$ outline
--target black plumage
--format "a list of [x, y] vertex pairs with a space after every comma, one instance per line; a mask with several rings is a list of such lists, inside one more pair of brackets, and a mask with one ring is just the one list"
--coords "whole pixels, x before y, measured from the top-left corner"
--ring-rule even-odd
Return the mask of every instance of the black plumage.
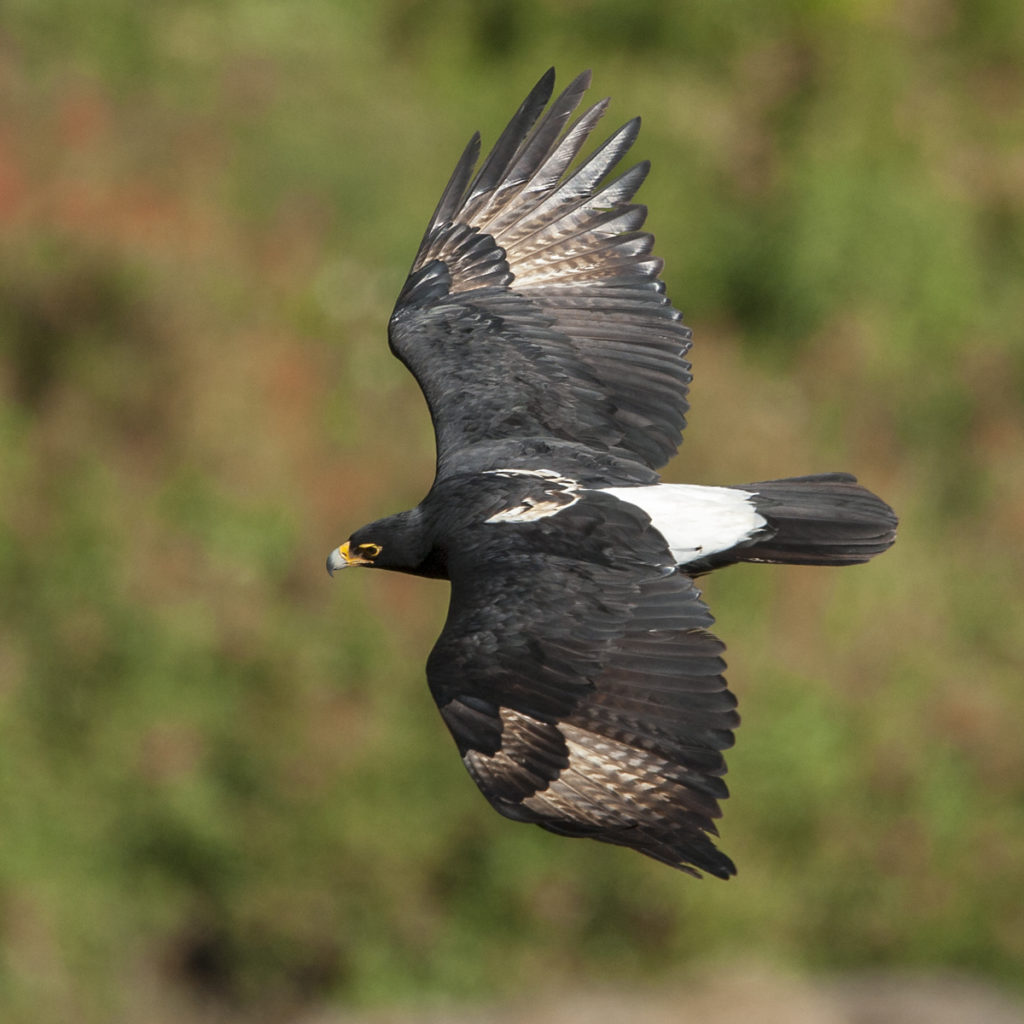
[[426, 398], [437, 438], [436, 481], [419, 507], [365, 526], [329, 556], [328, 569], [364, 565], [451, 580], [448, 621], [427, 662], [428, 684], [472, 777], [500, 813], [564, 835], [591, 837], [637, 850], [684, 871], [728, 877], [736, 868], [711, 842], [725, 789], [723, 750], [731, 746], [738, 716], [723, 677], [722, 643], [708, 631], [713, 620], [692, 579], [738, 560], [840, 565], [866, 560], [892, 544], [897, 520], [887, 505], [843, 473], [722, 488], [661, 485], [656, 471], [678, 449], [687, 410], [691, 333], [665, 295], [651, 235], [642, 230], [646, 209], [632, 201], [649, 168], [645, 162], [611, 177], [639, 131], [639, 119], [628, 122], [575, 169], [569, 169], [608, 103], [602, 100], [569, 124], [589, 83], [589, 73], [578, 76], [549, 106], [555, 73], [550, 69], [533, 89], [474, 176], [480, 137], [469, 143], [438, 203], [390, 322], [390, 347], [416, 377]]

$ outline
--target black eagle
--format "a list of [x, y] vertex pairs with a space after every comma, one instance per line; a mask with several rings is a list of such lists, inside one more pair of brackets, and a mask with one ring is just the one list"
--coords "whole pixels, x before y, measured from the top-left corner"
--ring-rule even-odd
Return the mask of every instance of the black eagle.
[[555, 79], [551, 68], [532, 90], [474, 176], [481, 140], [474, 134], [443, 193], [389, 323], [390, 348], [417, 378], [429, 407], [437, 442], [436, 479], [419, 506], [367, 525], [329, 555], [328, 570], [364, 565], [451, 580], [448, 620], [426, 664], [429, 686], [471, 776], [501, 814], [558, 833], [623, 845], [699, 877], [697, 868], [726, 879], [736, 867], [710, 840], [726, 793], [724, 751], [740, 718], [723, 677], [723, 644], [708, 630], [713, 621], [693, 578], [737, 561], [840, 565], [864, 562], [893, 544], [897, 520], [890, 507], [846, 474], [836, 473], [725, 487], [662, 484], [656, 471], [675, 453], [686, 420], [691, 332], [666, 296], [642, 206], [631, 201], [650, 169], [646, 161], [610, 178], [639, 133], [639, 118], [626, 123], [577, 168], [569, 169], [609, 103], [602, 99], [569, 124], [591, 79], [582, 73], [547, 107]]

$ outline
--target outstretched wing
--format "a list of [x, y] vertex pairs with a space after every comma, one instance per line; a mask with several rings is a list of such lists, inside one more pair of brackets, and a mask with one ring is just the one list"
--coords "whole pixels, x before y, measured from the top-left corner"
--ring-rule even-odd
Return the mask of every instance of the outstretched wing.
[[723, 679], [722, 643], [707, 630], [713, 620], [689, 577], [657, 564], [582, 562], [544, 552], [499, 555], [465, 568], [450, 566], [453, 591], [448, 621], [427, 663], [430, 687], [470, 773], [494, 808], [512, 819], [534, 823], [561, 835], [588, 837], [631, 848], [695, 875], [695, 867], [724, 878], [736, 872], [732, 862], [711, 843], [720, 800], [727, 796], [723, 750], [731, 746], [738, 719], [734, 700]]
[[664, 464], [677, 449], [685, 422], [690, 332], [664, 294], [660, 260], [651, 255], [653, 236], [641, 230], [647, 209], [631, 201], [649, 169], [645, 161], [613, 180], [607, 179], [637, 137], [639, 118], [624, 125], [575, 171], [568, 169], [608, 104], [605, 99], [584, 112], [567, 131], [566, 126], [590, 81], [589, 71], [577, 77], [541, 116], [554, 84], [553, 68], [537, 83], [473, 178], [480, 136], [474, 136], [460, 160], [432, 218], [389, 325], [391, 349], [415, 375], [427, 399], [437, 437], [439, 477], [445, 473], [451, 456], [480, 441], [552, 437], [637, 460], [654, 469]]

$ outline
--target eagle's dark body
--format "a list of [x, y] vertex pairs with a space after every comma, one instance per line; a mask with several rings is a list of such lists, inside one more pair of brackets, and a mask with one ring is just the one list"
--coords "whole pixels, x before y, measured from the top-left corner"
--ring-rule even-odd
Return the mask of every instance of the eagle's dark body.
[[701, 573], [743, 560], [842, 565], [866, 560], [891, 545], [897, 521], [888, 506], [843, 473], [722, 488], [659, 484], [657, 470], [676, 451], [685, 422], [690, 332], [664, 294], [651, 236], [640, 230], [646, 210], [630, 202], [648, 169], [641, 163], [607, 185], [604, 179], [636, 138], [638, 120], [625, 125], [576, 171], [566, 172], [607, 103], [599, 103], [564, 130], [590, 78], [579, 76], [542, 115], [554, 81], [549, 71], [525, 101], [476, 175], [477, 138], [467, 147], [435, 212], [390, 323], [390, 347], [418, 378], [432, 415], [438, 452], [435, 483], [419, 507], [365, 526], [331, 556], [327, 566], [369, 565], [452, 581], [448, 621], [426, 665], [431, 690], [472, 777], [500, 813], [560, 833], [625, 845], [694, 874], [696, 867], [725, 878], [736, 870], [710, 839], [725, 790], [723, 750], [732, 745], [736, 702], [723, 681], [722, 643], [708, 631], [713, 620], [692, 580]]

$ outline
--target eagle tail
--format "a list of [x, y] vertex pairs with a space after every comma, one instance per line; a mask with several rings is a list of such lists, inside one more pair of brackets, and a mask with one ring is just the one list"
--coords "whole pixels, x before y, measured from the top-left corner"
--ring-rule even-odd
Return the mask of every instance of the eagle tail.
[[842, 473], [828, 473], [743, 485], [740, 489], [754, 494], [753, 505], [766, 522], [766, 528], [746, 546], [732, 549], [730, 561], [825, 565], [843, 565], [863, 563], [890, 547], [895, 539], [898, 520], [890, 506], [858, 483], [853, 475]]

